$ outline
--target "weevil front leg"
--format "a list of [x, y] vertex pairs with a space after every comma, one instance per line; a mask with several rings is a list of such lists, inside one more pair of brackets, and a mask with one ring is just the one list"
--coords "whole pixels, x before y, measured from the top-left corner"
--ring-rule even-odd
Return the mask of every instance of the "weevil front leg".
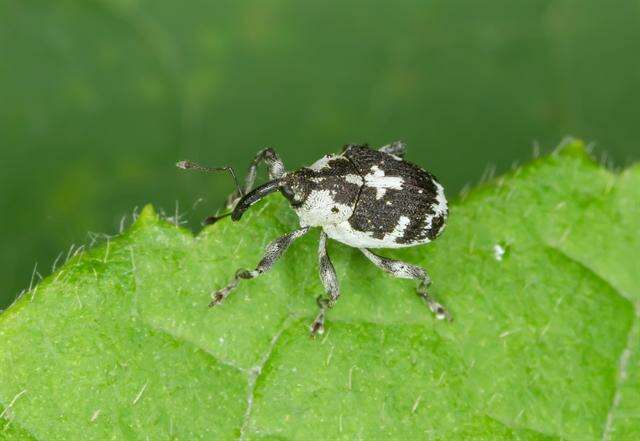
[[380, 146], [379, 151], [397, 156], [401, 158], [404, 158], [406, 150], [406, 144], [402, 141], [396, 141], [392, 143], [381, 147]]
[[376, 266], [395, 277], [400, 278], [411, 279], [419, 281], [417, 292], [420, 297], [424, 300], [430, 309], [435, 315], [437, 319], [446, 319], [450, 321], [453, 320], [447, 310], [428, 293], [428, 288], [431, 283], [431, 279], [423, 268], [404, 262], [383, 257], [375, 254], [365, 248], [361, 248], [362, 253]]
[[221, 289], [212, 293], [212, 299], [209, 305], [211, 307], [218, 305], [223, 302], [238, 285], [242, 279], [246, 280], [255, 278], [270, 270], [277, 261], [286, 251], [293, 241], [301, 237], [309, 231], [310, 227], [306, 227], [294, 231], [278, 238], [268, 244], [265, 250], [265, 254], [255, 269], [251, 270], [241, 269], [237, 270], [235, 276], [228, 285]]
[[[227, 166], [208, 170], [229, 170], [233, 176], [236, 183], [236, 189], [226, 198], [225, 205], [227, 210], [232, 210], [235, 206], [240, 198], [252, 190], [256, 179], [258, 166], [264, 162], [268, 168], [268, 175], [270, 180], [281, 178], [286, 171], [283, 162], [273, 148], [266, 148], [259, 151], [254, 158], [249, 168], [242, 187], [238, 183], [234, 172], [232, 168]], [[231, 211], [221, 215], [215, 215], [207, 217], [202, 223], [204, 225], [210, 225], [225, 217], [230, 215]], [[184, 161], [178, 164], [193, 166], [196, 165], [188, 161]], [[197, 166], [202, 169], [208, 169], [205, 167]]]
[[233, 208], [238, 199], [253, 189], [257, 174], [257, 168], [262, 163], [266, 163], [268, 170], [268, 175], [270, 180], [282, 178], [286, 170], [283, 162], [273, 148], [264, 148], [257, 153], [249, 167], [242, 190], [243, 194], [238, 194], [237, 190], [232, 193], [227, 199], [227, 208]]
[[324, 323], [327, 310], [333, 307], [340, 296], [339, 285], [335, 269], [328, 255], [326, 246], [327, 236], [325, 232], [321, 230], [318, 253], [320, 278], [328, 297], [318, 296], [317, 302], [320, 309], [319, 313], [310, 327], [311, 335], [315, 336], [324, 332]]

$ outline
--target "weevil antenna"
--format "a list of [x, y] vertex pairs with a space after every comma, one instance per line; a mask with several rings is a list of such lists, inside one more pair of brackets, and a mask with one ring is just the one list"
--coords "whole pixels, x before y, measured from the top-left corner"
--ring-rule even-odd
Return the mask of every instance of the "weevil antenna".
[[236, 189], [236, 193], [240, 196], [245, 196], [240, 186], [238, 181], [237, 176], [234, 170], [231, 166], [213, 167], [206, 167], [188, 160], [179, 161], [176, 165], [179, 168], [185, 170], [191, 169], [206, 172], [213, 172], [226, 171], [230, 173], [234, 181]]
[[204, 226], [211, 225], [222, 219], [231, 215], [233, 213], [229, 212], [218, 216], [216, 215], [207, 217], [207, 218], [202, 221], [202, 225]]
[[231, 216], [233, 221], [238, 221], [247, 209], [264, 197], [274, 192], [279, 190], [280, 179], [275, 179], [257, 187], [245, 195], [239, 200], [234, 209]]

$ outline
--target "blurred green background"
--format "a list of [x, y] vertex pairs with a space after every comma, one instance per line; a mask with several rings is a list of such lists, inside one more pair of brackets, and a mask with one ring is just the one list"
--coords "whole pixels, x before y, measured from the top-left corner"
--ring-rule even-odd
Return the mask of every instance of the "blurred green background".
[[451, 197], [466, 184], [476, 182], [490, 163], [500, 172], [531, 157], [534, 144], [547, 152], [569, 133], [596, 143], [596, 154], [605, 154], [620, 167], [640, 157], [639, 137], [640, 69], [640, 1], [549, 0], [313, 1], [191, 1], [145, 0], [77, 1], [0, 0], [0, 307], [9, 303], [29, 282], [36, 261], [40, 273], [46, 276], [59, 253], [89, 241], [88, 232], [117, 233], [122, 217], [150, 201], [170, 214], [177, 207], [194, 230], [203, 216], [213, 213], [232, 186], [228, 175], [205, 176], [178, 172], [173, 163], [186, 157], [212, 165], [229, 163], [243, 172], [255, 152], [264, 145], [277, 147], [288, 167], [302, 166], [350, 141], [378, 145], [401, 138], [409, 143], [408, 158], [433, 171], [445, 184]]

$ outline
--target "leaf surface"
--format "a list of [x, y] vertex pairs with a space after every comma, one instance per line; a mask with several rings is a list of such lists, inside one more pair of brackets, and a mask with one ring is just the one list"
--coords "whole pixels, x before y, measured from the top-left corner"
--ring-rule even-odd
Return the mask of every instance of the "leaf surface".
[[342, 297], [329, 315], [326, 334], [315, 341], [308, 337], [308, 325], [316, 313], [315, 297], [323, 292], [317, 273], [317, 230], [298, 240], [271, 272], [255, 280], [243, 282], [222, 306], [208, 310], [209, 291], [226, 283], [237, 268], [255, 266], [267, 242], [297, 227], [296, 217], [278, 195], [255, 206], [239, 224], [221, 221], [196, 236], [162, 220], [148, 206], [134, 225], [122, 235], [73, 259], [0, 315], [0, 402], [4, 411], [2, 436], [8, 439], [312, 439], [458, 439], [471, 436], [482, 439], [630, 439], [640, 436], [640, 264], [640, 166], [615, 174], [591, 161], [580, 142], [572, 142], [545, 158], [481, 186], [452, 204], [449, 224], [443, 237], [426, 246], [384, 253], [426, 267], [433, 278], [432, 293], [449, 308], [455, 319], [452, 323], [435, 321], [415, 293], [412, 281], [394, 279], [378, 271], [357, 250], [332, 242], [328, 248], [341, 282]]

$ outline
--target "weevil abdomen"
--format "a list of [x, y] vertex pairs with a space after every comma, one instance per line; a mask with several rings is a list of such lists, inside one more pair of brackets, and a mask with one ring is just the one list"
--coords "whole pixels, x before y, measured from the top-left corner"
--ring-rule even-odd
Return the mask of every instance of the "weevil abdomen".
[[353, 214], [342, 223], [323, 226], [329, 237], [354, 247], [379, 248], [396, 248], [412, 246], [427, 243], [436, 238], [444, 229], [448, 213], [447, 203], [443, 188], [434, 176], [417, 166], [392, 155], [362, 146], [350, 146], [343, 154], [354, 166], [363, 179], [363, 184]]

